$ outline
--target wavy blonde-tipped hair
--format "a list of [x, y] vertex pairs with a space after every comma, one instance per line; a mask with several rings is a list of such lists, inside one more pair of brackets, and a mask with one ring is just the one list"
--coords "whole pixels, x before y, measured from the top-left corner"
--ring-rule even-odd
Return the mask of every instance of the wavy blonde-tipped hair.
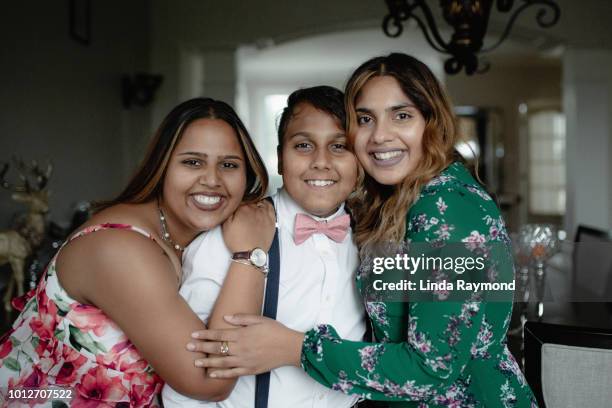
[[349, 141], [353, 143], [357, 122], [357, 117], [355, 104], [362, 88], [371, 78], [379, 76], [389, 76], [394, 78], [404, 93], [419, 110], [426, 122], [422, 140], [423, 155], [415, 170], [400, 183], [392, 186], [382, 185], [366, 174], [363, 182], [349, 202], [349, 206], [356, 220], [354, 231], [358, 247], [363, 251], [371, 245], [381, 243], [400, 243], [404, 238], [406, 230], [406, 215], [410, 207], [416, 200], [422, 187], [449, 165], [455, 158], [454, 147], [458, 139], [456, 121], [449, 99], [441, 85], [427, 66], [417, 59], [405, 54], [393, 53], [387, 56], [375, 57], [362, 64], [352, 75], [347, 84], [345, 95]]

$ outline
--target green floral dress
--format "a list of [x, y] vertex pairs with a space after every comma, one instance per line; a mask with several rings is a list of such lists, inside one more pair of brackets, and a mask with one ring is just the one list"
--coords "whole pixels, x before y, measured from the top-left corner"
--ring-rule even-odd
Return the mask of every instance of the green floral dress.
[[[506, 336], [512, 308], [512, 301], [488, 302], [476, 294], [461, 301], [414, 301], [402, 302], [364, 301], [377, 343], [356, 342], [341, 339], [331, 325], [319, 325], [306, 333], [302, 351], [302, 368], [313, 378], [325, 386], [371, 400], [404, 402], [390, 405], [421, 408], [430, 407], [537, 407], [536, 401], [519, 367], [506, 345]], [[487, 260], [505, 258], [488, 270], [512, 280], [513, 274], [510, 241], [497, 206], [461, 163], [452, 164], [423, 188], [418, 199], [407, 214], [406, 244], [428, 242], [439, 246], [460, 242], [471, 248], [479, 248], [486, 252], [494, 246], [505, 249]], [[373, 269], [367, 259], [363, 259], [356, 281], [364, 297], [365, 276]]]

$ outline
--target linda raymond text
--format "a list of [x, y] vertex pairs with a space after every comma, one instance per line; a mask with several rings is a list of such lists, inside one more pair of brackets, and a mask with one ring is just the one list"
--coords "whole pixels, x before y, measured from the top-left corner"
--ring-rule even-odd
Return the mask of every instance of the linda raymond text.
[[382, 280], [373, 280], [373, 288], [378, 291], [450, 291], [471, 291], [475, 292], [484, 291], [515, 291], [515, 282], [472, 282], [459, 279], [452, 281], [448, 281], [444, 280], [440, 281], [422, 280], [414, 281], [403, 279], [396, 282], [385, 282]]

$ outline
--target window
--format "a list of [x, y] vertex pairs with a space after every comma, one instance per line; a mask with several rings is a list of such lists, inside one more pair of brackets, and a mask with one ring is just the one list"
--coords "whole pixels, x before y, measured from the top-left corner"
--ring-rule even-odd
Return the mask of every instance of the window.
[[529, 166], [529, 212], [534, 215], [563, 215], [565, 211], [566, 189], [566, 173], [565, 156], [566, 138], [565, 115], [555, 110], [542, 110], [529, 115], [528, 122]]
[[277, 126], [283, 110], [286, 105], [288, 96], [287, 94], [269, 94], [264, 97], [264, 104], [263, 121], [261, 123], [262, 129], [260, 135], [265, 135], [265, 143], [260, 143], [258, 147], [267, 168], [270, 178], [269, 192], [274, 192], [278, 188], [282, 186], [282, 179], [277, 173], [278, 160], [276, 147], [278, 143], [277, 132]]
[[456, 149], [462, 157], [470, 163], [476, 160], [480, 155], [480, 148], [478, 140], [478, 126], [476, 118], [471, 116], [458, 116], [457, 120], [458, 122], [458, 131], [462, 138], [462, 141], [458, 142], [455, 146]]

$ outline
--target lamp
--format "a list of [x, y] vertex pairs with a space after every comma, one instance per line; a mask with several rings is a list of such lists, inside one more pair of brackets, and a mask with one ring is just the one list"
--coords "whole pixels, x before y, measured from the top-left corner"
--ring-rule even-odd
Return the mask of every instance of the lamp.
[[[489, 66], [479, 67], [478, 54], [490, 51], [498, 47], [507, 37], [518, 15], [530, 6], [537, 5], [541, 7], [538, 11], [536, 18], [538, 25], [543, 28], [551, 27], [558, 22], [560, 15], [560, 8], [553, 0], [522, 0], [510, 17], [506, 26], [499, 40], [491, 46], [483, 48], [483, 40], [487, 30], [493, 0], [439, 0], [444, 20], [455, 29], [450, 41], [446, 42], [441, 36], [430, 8], [424, 0], [385, 0], [390, 13], [384, 17], [382, 25], [384, 33], [390, 37], [399, 37], [403, 31], [403, 22], [410, 19], [414, 19], [423, 32], [428, 43], [437, 51], [451, 55], [444, 63], [445, 71], [449, 74], [455, 74], [464, 69], [467, 75], [471, 75], [476, 72], [485, 72]], [[513, 9], [514, 0], [496, 0], [496, 6], [499, 13], [507, 13]], [[421, 15], [416, 13], [420, 9]]]

